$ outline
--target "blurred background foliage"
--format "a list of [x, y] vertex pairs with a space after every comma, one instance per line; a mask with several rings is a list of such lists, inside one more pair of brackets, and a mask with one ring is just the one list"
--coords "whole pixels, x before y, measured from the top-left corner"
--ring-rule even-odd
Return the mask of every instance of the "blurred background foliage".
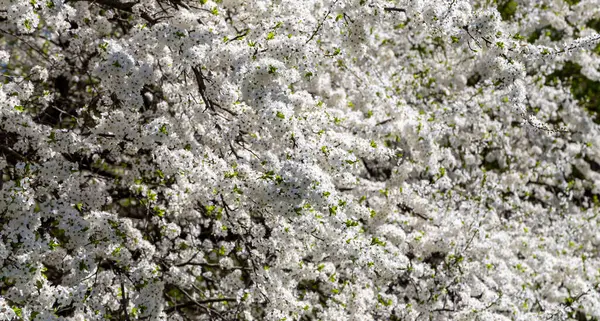
[[[589, 79], [581, 73], [582, 66], [573, 62], [566, 62], [562, 68], [546, 75], [545, 85], [555, 85], [564, 84], [570, 87], [571, 92], [585, 110], [590, 113], [596, 123], [600, 124], [600, 82]], [[550, 24], [539, 28], [527, 35], [515, 35], [526, 40], [533, 45], [543, 34], [553, 41], [560, 41], [564, 35], [563, 31], [555, 29]], [[517, 1], [513, 0], [494, 0], [503, 20], [513, 20], [519, 9], [519, 5]], [[600, 33], [600, 19], [593, 19], [586, 23], [586, 28], [591, 28]], [[571, 6], [577, 4], [581, 0], [562, 0]], [[595, 54], [600, 55], [600, 43], [592, 50]], [[579, 30], [575, 29], [574, 37], [578, 37]], [[544, 4], [538, 4], [543, 10]]]

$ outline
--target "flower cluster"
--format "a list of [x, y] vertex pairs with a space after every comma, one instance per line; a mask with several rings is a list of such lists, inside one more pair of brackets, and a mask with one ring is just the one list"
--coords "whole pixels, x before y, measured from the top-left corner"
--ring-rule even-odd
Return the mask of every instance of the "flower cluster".
[[295, 1], [178, 0], [0, 1], [0, 320], [532, 320], [597, 320], [600, 316], [600, 113], [598, 95], [600, 88], [600, 17], [594, 1], [446, 0], [351, 0]]

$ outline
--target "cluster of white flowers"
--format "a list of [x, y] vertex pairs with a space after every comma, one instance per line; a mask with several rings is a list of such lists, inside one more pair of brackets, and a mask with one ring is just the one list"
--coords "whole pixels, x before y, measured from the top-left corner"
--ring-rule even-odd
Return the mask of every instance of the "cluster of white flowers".
[[600, 14], [595, 0], [392, 0], [309, 0], [303, 1], [169, 0], [0, 1], [0, 320], [361, 320], [600, 320], [600, 44]]

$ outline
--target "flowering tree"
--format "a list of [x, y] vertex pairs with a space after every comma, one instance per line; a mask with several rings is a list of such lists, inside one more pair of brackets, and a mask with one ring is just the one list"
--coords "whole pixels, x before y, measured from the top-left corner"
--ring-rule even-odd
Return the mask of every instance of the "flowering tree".
[[600, 8], [595, 0], [395, 0], [249, 1], [125, 0], [0, 0], [0, 232], [0, 320], [598, 320], [600, 316], [600, 130]]

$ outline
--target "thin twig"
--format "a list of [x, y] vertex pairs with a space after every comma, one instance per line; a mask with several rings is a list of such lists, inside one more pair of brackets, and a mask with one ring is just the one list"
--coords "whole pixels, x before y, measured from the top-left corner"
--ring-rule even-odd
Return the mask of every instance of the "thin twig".
[[333, 6], [335, 6], [339, 0], [336, 0], [330, 7], [329, 9], [322, 19], [319, 23], [317, 27], [306, 42], [307, 45], [316, 35], [318, 33], [324, 22], [332, 11]]
[[384, 11], [387, 12], [400, 12], [405, 13], [406, 11], [406, 10], [402, 8], [391, 7], [388, 7], [384, 8]]

